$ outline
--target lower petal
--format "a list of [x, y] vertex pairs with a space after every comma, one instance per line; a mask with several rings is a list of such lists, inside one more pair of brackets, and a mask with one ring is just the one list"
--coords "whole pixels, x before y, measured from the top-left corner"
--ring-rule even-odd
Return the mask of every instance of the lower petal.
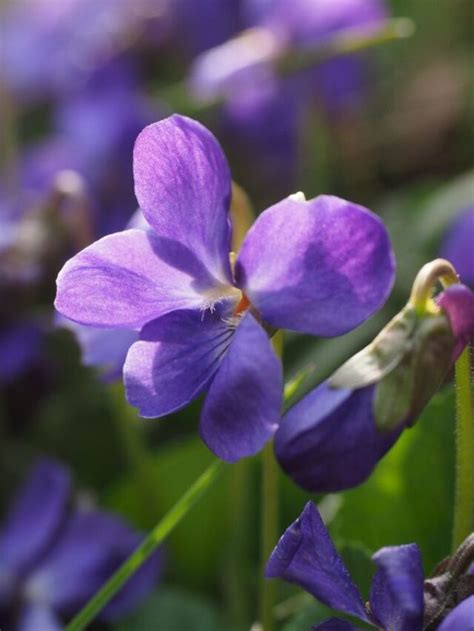
[[387, 547], [380, 549], [372, 558], [377, 565], [378, 569], [373, 581], [370, 598], [371, 610], [376, 619], [381, 623], [382, 627], [394, 631], [419, 631], [423, 625], [423, 591], [424, 575], [420, 550], [416, 544]]
[[400, 430], [384, 434], [377, 430], [372, 410], [373, 406], [374, 385], [354, 391], [331, 388], [325, 381], [287, 412], [275, 436], [275, 454], [284, 471], [301, 487], [311, 492], [333, 492], [353, 487], [367, 478], [380, 459], [398, 438]]
[[229, 462], [257, 453], [272, 436], [278, 425], [282, 400], [282, 371], [281, 364], [274, 353], [268, 336], [252, 315], [247, 314], [238, 326], [233, 340], [211, 385], [202, 410], [200, 429], [201, 436], [206, 444], [217, 456]]
[[182, 310], [170, 313], [152, 322], [142, 330], [139, 341], [131, 346], [124, 367], [124, 379], [129, 403], [138, 408], [141, 416], [147, 418], [159, 417], [181, 409], [194, 399], [204, 390], [215, 373], [229, 344], [234, 330], [227, 325], [220, 312]]

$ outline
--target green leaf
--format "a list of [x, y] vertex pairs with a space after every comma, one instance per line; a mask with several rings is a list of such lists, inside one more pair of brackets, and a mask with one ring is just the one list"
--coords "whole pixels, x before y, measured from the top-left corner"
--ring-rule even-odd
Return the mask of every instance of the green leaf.
[[116, 631], [182, 631], [189, 628], [195, 631], [221, 631], [223, 627], [218, 614], [213, 607], [206, 599], [181, 589], [168, 587], [160, 589], [146, 600], [138, 610], [115, 626]]

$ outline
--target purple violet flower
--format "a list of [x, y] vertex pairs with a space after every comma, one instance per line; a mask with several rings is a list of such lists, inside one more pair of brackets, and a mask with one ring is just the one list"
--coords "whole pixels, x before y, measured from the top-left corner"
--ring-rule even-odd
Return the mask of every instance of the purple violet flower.
[[311, 492], [331, 492], [350, 488], [364, 481], [407, 426], [414, 423], [422, 410], [441, 384], [453, 362], [468, 343], [474, 332], [474, 293], [465, 285], [455, 284], [441, 293], [437, 301], [441, 309], [439, 314], [417, 319], [413, 309], [408, 306], [390, 322], [374, 341], [340, 368], [332, 377], [315, 388], [287, 412], [275, 435], [275, 454], [282, 468], [298, 485]]
[[456, 269], [462, 282], [474, 289], [474, 255], [472, 249], [474, 241], [474, 206], [460, 212], [448, 231], [441, 246], [441, 256], [451, 262]]
[[[348, 570], [338, 553], [315, 505], [308, 501], [301, 515], [284, 533], [277, 544], [267, 564], [266, 578], [280, 578], [298, 585], [329, 607], [342, 613], [347, 614], [373, 626], [380, 631], [422, 631], [429, 620], [424, 620], [425, 609], [424, 596], [424, 578], [421, 554], [416, 544], [385, 547], [377, 551], [372, 558], [377, 568], [372, 584], [369, 602], [365, 604], [359, 590], [352, 580]], [[438, 631], [456, 631], [472, 629], [474, 609], [474, 596], [469, 596], [446, 613]], [[314, 627], [312, 631], [356, 631], [357, 627], [347, 621], [337, 618], [331, 618]]]
[[[33, 469], [15, 499], [0, 533], [0, 618], [3, 628], [11, 628], [20, 631], [56, 631], [62, 628], [62, 620], [69, 618], [77, 612], [112, 574], [140, 542], [140, 536], [114, 515], [94, 509], [71, 509], [69, 505], [71, 493], [71, 481], [68, 471], [56, 462], [43, 459]], [[106, 620], [115, 620], [135, 607], [157, 583], [163, 562], [161, 550], [147, 561], [104, 610], [101, 617]]]
[[177, 115], [143, 129], [136, 142], [134, 153], [135, 189], [139, 205], [153, 231], [129, 230], [104, 237], [72, 258], [59, 273], [56, 309], [66, 317], [87, 326], [140, 329], [140, 340], [131, 346], [123, 369], [128, 400], [145, 417], [163, 416], [183, 407], [208, 389], [201, 417], [200, 434], [211, 450], [225, 460], [232, 461], [258, 452], [272, 435], [279, 421], [282, 392], [281, 366], [273, 352], [266, 330], [282, 327], [316, 335], [332, 336], [341, 334], [360, 324], [384, 302], [393, 282], [394, 262], [388, 236], [382, 222], [366, 209], [335, 197], [323, 196], [308, 201], [293, 195], [263, 212], [247, 234], [233, 267], [229, 256], [231, 233], [229, 211], [232, 181], [225, 156], [213, 135], [196, 121]]

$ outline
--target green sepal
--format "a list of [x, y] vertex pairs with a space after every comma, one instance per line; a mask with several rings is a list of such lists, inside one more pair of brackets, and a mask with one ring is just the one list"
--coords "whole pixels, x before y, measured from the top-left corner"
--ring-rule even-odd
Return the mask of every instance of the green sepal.
[[352, 390], [362, 388], [381, 381], [385, 377], [394, 371], [410, 351], [413, 345], [413, 336], [417, 328], [418, 317], [414, 307], [409, 303], [400, 313], [396, 315], [370, 344], [343, 364], [329, 379], [330, 387]]
[[396, 368], [385, 376], [376, 387], [374, 402], [374, 415], [377, 426], [381, 431], [389, 431], [406, 424], [413, 424], [421, 412], [440, 386], [450, 367], [455, 340], [448, 320], [443, 312], [435, 315], [431, 314], [421, 318], [411, 342], [411, 347]]

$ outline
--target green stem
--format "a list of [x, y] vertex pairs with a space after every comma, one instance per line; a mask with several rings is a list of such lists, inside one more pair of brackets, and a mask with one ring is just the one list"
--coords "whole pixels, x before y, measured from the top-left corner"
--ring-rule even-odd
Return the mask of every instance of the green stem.
[[456, 471], [453, 540], [453, 550], [455, 550], [474, 529], [474, 423], [473, 394], [471, 380], [470, 348], [468, 346], [459, 357], [455, 365], [457, 430], [456, 439]]
[[[261, 549], [260, 617], [263, 631], [271, 631], [275, 630], [274, 621], [274, 609], [276, 602], [276, 595], [277, 585], [276, 581], [265, 580], [264, 571], [269, 558], [277, 542], [279, 533], [278, 524], [278, 469], [273, 453], [273, 445], [270, 441], [264, 448], [262, 454], [262, 504]], [[283, 351], [283, 331], [278, 331], [273, 338], [273, 346], [276, 354], [281, 358]]]
[[201, 496], [206, 492], [223, 467], [222, 461], [216, 460], [208, 468], [194, 483], [155, 527], [140, 545], [66, 627], [64, 631], [82, 631], [100, 612], [142, 564], [146, 561], [189, 511]]
[[262, 455], [262, 522], [261, 545], [261, 580], [260, 603], [260, 614], [263, 631], [274, 631], [274, 607], [276, 603], [276, 592], [277, 582], [265, 579], [264, 574], [265, 567], [276, 543], [278, 538], [278, 472], [271, 441], [264, 448]]

